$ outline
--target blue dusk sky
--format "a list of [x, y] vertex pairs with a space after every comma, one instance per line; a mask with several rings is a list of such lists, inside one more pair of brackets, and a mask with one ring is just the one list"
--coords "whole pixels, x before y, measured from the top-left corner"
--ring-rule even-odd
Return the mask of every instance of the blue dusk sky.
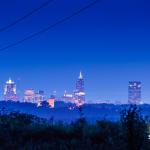
[[[102, 100], [110, 100], [113, 102], [120, 100], [123, 104], [127, 102], [128, 94], [128, 81], [133, 80], [137, 80], [142, 82], [142, 98], [145, 103], [150, 103], [150, 8], [150, 0], [99, 0], [98, 3], [87, 10], [67, 21], [40, 35], [21, 44], [0, 52], [0, 98], [3, 99], [3, 88], [6, 80], [10, 77], [17, 83], [18, 94], [22, 97], [24, 89], [28, 88], [32, 88], [36, 90], [43, 89], [49, 96], [55, 89], [58, 95], [63, 95], [64, 91], [72, 92], [75, 88], [75, 83], [81, 69], [85, 79], [86, 100], [89, 101], [96, 102]], [[56, 0], [26, 19], [5, 31], [0, 33], [0, 49], [27, 36], [40, 30], [56, 22], [60, 19], [73, 13], [73, 12], [90, 3], [90, 0]], [[19, 18], [36, 8], [47, 0], [0, 0], [0, 28], [4, 27]]]

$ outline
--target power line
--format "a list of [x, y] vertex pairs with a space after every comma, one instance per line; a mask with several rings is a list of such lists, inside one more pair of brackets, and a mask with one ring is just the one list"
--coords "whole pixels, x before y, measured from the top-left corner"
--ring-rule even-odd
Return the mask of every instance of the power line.
[[30, 16], [31, 16], [36, 12], [45, 7], [54, 0], [49, 0], [47, 1], [37, 8], [36, 8], [28, 13], [22, 17], [5, 26], [5, 27], [0, 28], [0, 32], [3, 32], [8, 29], [14, 26], [18, 23], [22, 21]]
[[87, 5], [81, 8], [75, 12], [70, 15], [65, 17], [61, 19], [55, 23], [41, 30], [26, 37], [18, 41], [6, 46], [2, 48], [0, 48], [0, 51], [3, 51], [12, 47], [17, 46], [17, 45], [22, 43], [28, 40], [33, 38], [34, 37], [39, 35], [49, 30], [62, 23], [69, 20], [73, 17], [78, 15], [84, 11], [88, 9], [97, 3], [99, 0], [94, 0], [94, 1]]

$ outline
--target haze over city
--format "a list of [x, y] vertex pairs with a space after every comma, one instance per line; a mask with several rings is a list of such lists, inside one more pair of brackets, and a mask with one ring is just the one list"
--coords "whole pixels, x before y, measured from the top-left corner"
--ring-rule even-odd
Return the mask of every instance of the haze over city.
[[[142, 81], [142, 100], [146, 103], [150, 103], [150, 69], [149, 71], [150, 61], [149, 57], [150, 55], [150, 47], [149, 43], [150, 39], [150, 21], [149, 17], [150, 13], [149, 4], [149, 0], [122, 0], [124, 1], [116, 0], [102, 0], [95, 5], [78, 15], [48, 31], [40, 35], [21, 44], [0, 52], [0, 67], [1, 71], [0, 80], [0, 87], [1, 99], [3, 99], [3, 93], [5, 82], [10, 77], [16, 82], [19, 96], [23, 96], [23, 91], [28, 88], [32, 88], [38, 90], [44, 90], [45, 92], [50, 94], [56, 90], [58, 95], [63, 95], [64, 91], [72, 92], [75, 88], [75, 83], [80, 70], [82, 70], [85, 81], [86, 100], [89, 101], [96, 102], [99, 100], [109, 100], [113, 102], [120, 100], [122, 103], [126, 103], [128, 99], [128, 82], [133, 80]], [[51, 3], [47, 6], [21, 22], [10, 28], [4, 32], [0, 32], [0, 48], [4, 47], [46, 27], [50, 24], [54, 23], [63, 17], [71, 14], [82, 6], [89, 4], [88, 0], [82, 0], [71, 1], [67, 0], [63, 1], [58, 0]], [[1, 2], [0, 9], [0, 17], [3, 21], [0, 22], [0, 27], [3, 27], [22, 16], [33, 9], [41, 5], [44, 2], [41, 0], [37, 1], [33, 0], [24, 1], [14, 0], [16, 1], [5, 0]], [[8, 1], [12, 4], [8, 6]]]

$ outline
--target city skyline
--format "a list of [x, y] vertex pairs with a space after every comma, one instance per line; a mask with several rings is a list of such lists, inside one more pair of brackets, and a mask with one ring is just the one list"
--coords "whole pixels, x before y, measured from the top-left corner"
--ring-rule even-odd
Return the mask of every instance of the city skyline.
[[0, 130], [0, 149], [17, 149], [57, 150], [102, 150], [148, 150], [150, 146], [150, 0], [4, 0], [0, 2]]
[[[53, 90], [57, 90], [57, 95], [62, 95], [66, 89], [70, 94], [74, 89], [75, 78], [81, 69], [84, 73], [86, 85], [85, 89], [87, 94], [86, 99], [93, 102], [100, 99], [105, 100], [109, 99], [113, 102], [120, 100], [124, 103], [126, 103], [128, 99], [128, 82], [134, 80], [141, 81], [143, 85], [142, 94], [142, 98], [145, 103], [150, 103], [150, 69], [149, 71], [150, 63], [150, 45], [149, 43], [150, 39], [149, 34], [150, 36], [150, 11], [149, 6], [150, 2], [146, 0], [141, 1], [137, 0], [113, 0], [102, 0], [85, 11], [67, 21], [40, 35], [21, 44], [0, 52], [0, 69], [1, 73], [0, 78], [0, 94], [2, 98], [4, 82], [10, 77], [15, 80], [19, 90], [19, 93], [25, 89], [30, 88], [37, 90], [41, 89], [50, 94]], [[82, 0], [71, 1], [67, 0], [63, 1], [58, 0], [51, 3], [39, 11], [10, 28], [6, 31], [0, 33], [0, 48], [2, 48], [42, 29], [50, 25], [55, 23], [60, 19], [72, 14], [74, 12], [84, 6], [88, 5], [91, 1], [87, 0]], [[32, 10], [42, 5], [46, 0], [39, 0], [35, 2], [34, 0], [26, 1], [15, 1], [7, 0], [1, 2], [0, 9], [0, 17], [3, 21], [0, 22], [0, 29], [23, 16]]]
[[[142, 85], [141, 81], [137, 81], [133, 80], [134, 81], [128, 81], [128, 98], [125, 102], [120, 100], [120, 99], [113, 101], [111, 100], [113, 99], [97, 99], [97, 101], [89, 101], [87, 98], [85, 101], [85, 97], [88, 93], [85, 92], [84, 82], [84, 78], [81, 70], [79, 73], [79, 75], [75, 83], [74, 84], [74, 90], [67, 90], [69, 91], [64, 90], [64, 93], [60, 94], [62, 95], [57, 95], [57, 91], [54, 91], [47, 93], [42, 89], [35, 90], [34, 88], [28, 88], [23, 90], [22, 92], [20, 91], [22, 94], [23, 95], [18, 97], [19, 93], [16, 92], [20, 90], [15, 86], [17, 86], [15, 82], [9, 78], [6, 82], [4, 88], [4, 94], [2, 99], [0, 100], [9, 100], [11, 99], [5, 97], [8, 97], [12, 97], [12, 95], [13, 94], [16, 98], [12, 101], [17, 101], [17, 99], [21, 102], [26, 102], [37, 103], [41, 101], [41, 102], [46, 100], [47, 102], [54, 94], [57, 101], [57, 99], [65, 102], [77, 103], [73, 100], [74, 98], [79, 100], [78, 104], [91, 103], [104, 103], [123, 104], [128, 104], [126, 103], [133, 104], [141, 104], [146, 103], [143, 98], [143, 94]], [[7, 91], [7, 90], [11, 92], [12, 91], [14, 92], [12, 94], [10, 92], [10, 94]], [[7, 95], [6, 93], [8, 93], [8, 95], [8, 96]], [[70, 91], [72, 92], [67, 92]], [[12, 87], [12, 90], [11, 89]], [[109, 93], [108, 94], [109, 96]]]

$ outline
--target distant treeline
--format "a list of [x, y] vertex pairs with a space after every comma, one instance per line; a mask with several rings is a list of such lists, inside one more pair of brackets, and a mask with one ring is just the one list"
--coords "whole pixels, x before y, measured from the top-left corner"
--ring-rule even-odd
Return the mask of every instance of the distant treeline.
[[[61, 121], [65, 123], [70, 123], [73, 121], [77, 120], [79, 117], [79, 115], [78, 110], [74, 104], [67, 103], [61, 102], [56, 102], [55, 104], [55, 108], [51, 109], [51, 108], [45, 106], [39, 107], [36, 106], [38, 105], [31, 103], [25, 103], [9, 101], [0, 101], [0, 109], [4, 107], [7, 112], [17, 111], [21, 113], [30, 114], [32, 114], [41, 118], [49, 119], [49, 118], [53, 117], [55, 122]], [[106, 120], [116, 122], [116, 121], [120, 121], [120, 112], [125, 109], [130, 107], [128, 106], [130, 105], [122, 105], [104, 104], [86, 104], [83, 106], [83, 110], [84, 116], [88, 122], [92, 123], [96, 123], [97, 120]], [[145, 116], [149, 116], [150, 118], [150, 105], [145, 104], [143, 105], [139, 105], [138, 107], [142, 109], [141, 113]]]
[[150, 150], [150, 140], [148, 140], [148, 118], [144, 118], [140, 113], [140, 109], [135, 106], [132, 106], [120, 112], [120, 121], [116, 122], [110, 122], [105, 120], [101, 121], [98, 121], [94, 124], [89, 124], [84, 117], [81, 107], [79, 110], [79, 119], [74, 122], [70, 124], [64, 124], [60, 122], [58, 123], [54, 123], [54, 119], [52, 118], [49, 120], [42, 119], [35, 116], [16, 112], [6, 113], [3, 108], [0, 112], [0, 150]]

